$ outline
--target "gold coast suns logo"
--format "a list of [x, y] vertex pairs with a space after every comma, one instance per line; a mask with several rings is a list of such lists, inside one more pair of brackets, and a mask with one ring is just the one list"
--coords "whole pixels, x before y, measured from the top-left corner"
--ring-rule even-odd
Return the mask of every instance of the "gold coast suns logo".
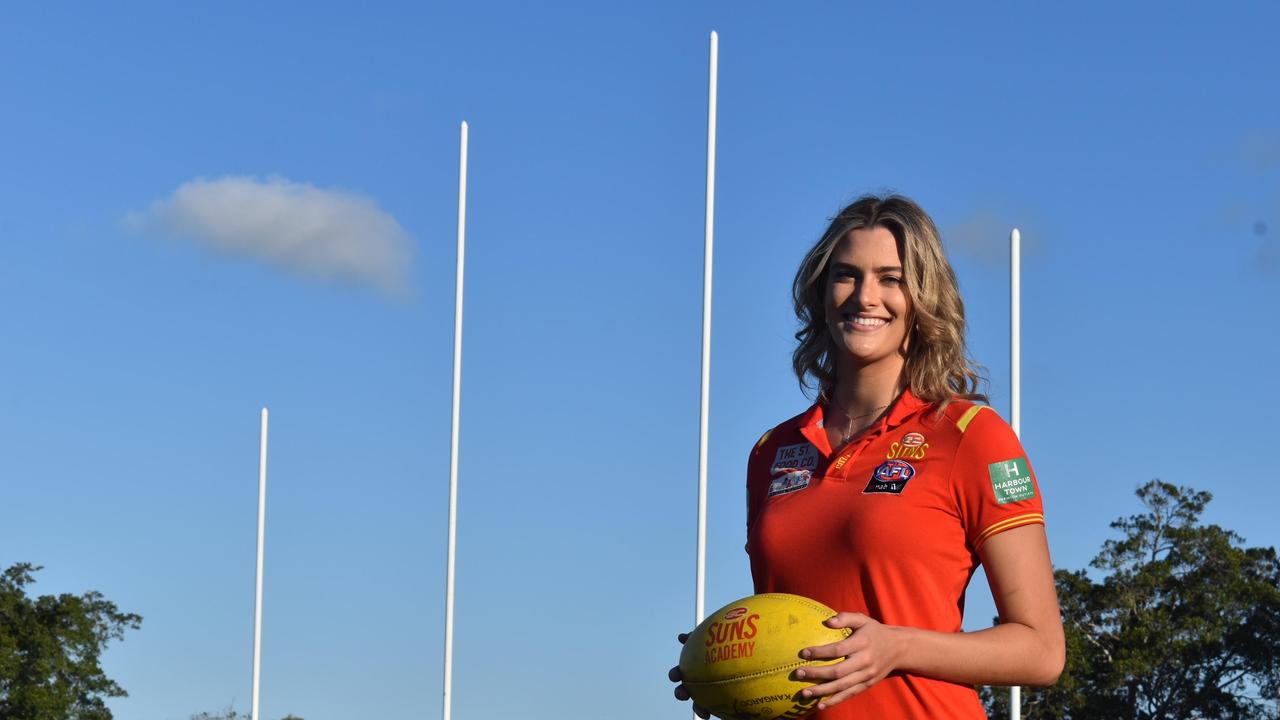
[[755, 645], [754, 639], [758, 632], [757, 623], [761, 616], [757, 613], [750, 613], [747, 607], [736, 607], [727, 612], [719, 621], [712, 622], [708, 628], [705, 640], [705, 663], [710, 664], [727, 660], [751, 657], [754, 653]]
[[923, 459], [929, 447], [923, 434], [916, 432], [912, 432], [905, 435], [898, 441], [892, 443], [885, 459]]

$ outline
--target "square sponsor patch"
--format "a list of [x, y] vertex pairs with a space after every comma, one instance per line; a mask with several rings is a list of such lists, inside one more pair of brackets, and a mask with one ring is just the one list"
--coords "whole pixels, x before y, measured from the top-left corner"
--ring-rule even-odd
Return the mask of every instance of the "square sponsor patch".
[[771, 468], [771, 474], [776, 474], [798, 470], [815, 471], [818, 467], [820, 459], [820, 453], [810, 442], [780, 447], [777, 451], [774, 462]]
[[802, 490], [809, 486], [811, 479], [811, 472], [807, 470], [793, 470], [773, 479], [769, 487], [767, 496], [772, 497]]
[[989, 464], [988, 469], [996, 501], [1000, 505], [1035, 498], [1035, 489], [1031, 474], [1025, 458], [1016, 458]]

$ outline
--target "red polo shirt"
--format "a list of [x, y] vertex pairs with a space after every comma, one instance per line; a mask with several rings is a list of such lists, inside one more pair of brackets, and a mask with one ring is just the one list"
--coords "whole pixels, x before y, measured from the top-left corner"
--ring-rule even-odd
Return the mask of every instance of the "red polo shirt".
[[[839, 611], [859, 611], [883, 623], [946, 632], [961, 632], [965, 588], [979, 563], [978, 550], [989, 537], [1006, 529], [1044, 521], [1039, 488], [1020, 443], [1010, 427], [989, 407], [954, 400], [940, 416], [935, 405], [920, 401], [907, 390], [880, 422], [833, 453], [823, 426], [823, 406], [819, 404], [766, 433], [753, 449], [748, 468], [748, 549], [756, 592], [789, 592], [814, 598]], [[986, 718], [974, 689], [969, 686], [895, 672], [867, 691], [813, 717], [817, 720], [865, 718]]]

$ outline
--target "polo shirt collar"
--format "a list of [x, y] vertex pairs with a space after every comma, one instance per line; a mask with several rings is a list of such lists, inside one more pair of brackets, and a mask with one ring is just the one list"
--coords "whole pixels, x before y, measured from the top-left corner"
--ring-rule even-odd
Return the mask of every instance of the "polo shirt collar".
[[[826, 455], [830, 455], [833, 451], [829, 444], [824, 425], [824, 398], [820, 397], [800, 418], [800, 433], [812, 444]], [[899, 426], [919, 413], [928, 403], [918, 398], [907, 388], [900, 394], [876, 428], [876, 435], [893, 428]]]
[[806, 412], [801, 415], [799, 423], [800, 434], [825, 455], [829, 455], [831, 451], [824, 427], [824, 409], [821, 396]]
[[895, 402], [883, 422], [882, 427], [887, 429], [899, 426], [920, 412], [928, 403], [918, 398], [907, 387]]

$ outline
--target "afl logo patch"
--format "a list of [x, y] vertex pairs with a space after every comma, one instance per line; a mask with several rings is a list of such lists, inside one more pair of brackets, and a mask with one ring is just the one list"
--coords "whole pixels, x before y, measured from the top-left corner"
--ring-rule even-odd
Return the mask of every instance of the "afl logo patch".
[[864, 489], [863, 494], [901, 494], [907, 484], [914, 476], [916, 472], [914, 467], [908, 462], [901, 460], [887, 460], [875, 469], [868, 484]]

